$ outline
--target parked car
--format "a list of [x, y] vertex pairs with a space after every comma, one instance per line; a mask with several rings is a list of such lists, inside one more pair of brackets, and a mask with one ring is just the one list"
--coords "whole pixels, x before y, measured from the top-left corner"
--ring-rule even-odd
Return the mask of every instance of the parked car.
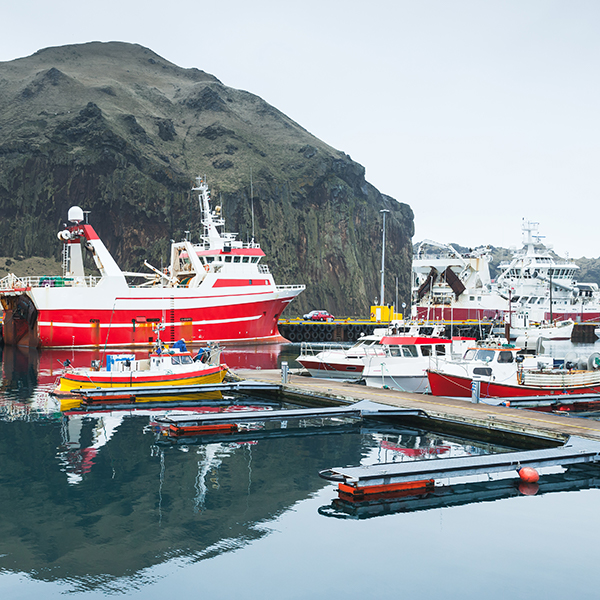
[[330, 322], [334, 320], [334, 316], [327, 311], [323, 310], [314, 310], [305, 315], [304, 313], [303, 317], [305, 320], [318, 321], [325, 321]]

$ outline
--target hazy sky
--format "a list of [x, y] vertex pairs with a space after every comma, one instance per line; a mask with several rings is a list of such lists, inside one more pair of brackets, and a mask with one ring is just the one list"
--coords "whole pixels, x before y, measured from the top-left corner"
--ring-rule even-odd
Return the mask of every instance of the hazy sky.
[[540, 222], [540, 232], [559, 254], [600, 257], [600, 80], [600, 2], [596, 0], [370, 0], [306, 0], [292, 3], [282, 0], [160, 1], [104, 0], [95, 4], [69, 0], [12, 2], [3, 7], [0, 62], [28, 55], [44, 47], [99, 40], [137, 42], [180, 66], [201, 68], [217, 77], [226, 85], [256, 93], [330, 145], [345, 152], [366, 168], [367, 179], [382, 192], [410, 205], [415, 212], [416, 240], [426, 239], [472, 245], [520, 246], [522, 217]]

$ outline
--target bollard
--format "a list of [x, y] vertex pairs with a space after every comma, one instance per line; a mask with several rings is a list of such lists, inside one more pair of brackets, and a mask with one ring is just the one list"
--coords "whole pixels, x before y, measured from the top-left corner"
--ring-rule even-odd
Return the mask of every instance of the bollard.
[[474, 403], [479, 403], [480, 399], [480, 380], [479, 380], [474, 377], [473, 378], [471, 388], [471, 402]]
[[289, 381], [289, 377], [288, 362], [284, 361], [281, 364], [281, 380], [282, 384], [287, 384]]

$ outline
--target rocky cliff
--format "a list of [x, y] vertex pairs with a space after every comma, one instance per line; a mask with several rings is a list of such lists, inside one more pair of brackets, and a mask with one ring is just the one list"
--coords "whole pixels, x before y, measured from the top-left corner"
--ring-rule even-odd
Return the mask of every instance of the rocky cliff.
[[182, 69], [141, 46], [115, 42], [86, 44], [43, 49], [32, 56], [0, 64], [0, 257], [59, 257], [60, 245], [55, 238], [73, 204], [90, 211], [90, 221], [124, 270], [141, 270], [144, 259], [158, 266], [168, 258], [169, 239], [182, 239], [187, 233], [196, 242], [201, 227], [197, 200], [190, 192], [195, 176], [205, 174], [214, 198], [222, 200], [228, 231], [237, 231], [244, 240], [254, 236], [268, 255], [266, 260], [279, 284], [305, 283], [308, 289], [288, 310], [292, 315], [311, 308], [325, 308], [337, 314], [364, 314], [379, 292], [381, 251], [381, 208], [391, 210], [387, 219], [386, 290], [395, 290], [397, 277], [401, 302], [409, 296], [413, 215], [410, 207], [384, 195], [366, 181], [364, 168], [317, 138], [256, 95], [224, 86], [217, 78], [197, 69]]

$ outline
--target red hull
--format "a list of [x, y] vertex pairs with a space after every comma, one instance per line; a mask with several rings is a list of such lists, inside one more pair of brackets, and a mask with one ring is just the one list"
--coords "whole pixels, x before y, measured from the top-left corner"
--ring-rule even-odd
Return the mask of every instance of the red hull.
[[[30, 346], [57, 347], [147, 347], [155, 341], [156, 335], [152, 328], [153, 323], [165, 322], [166, 328], [161, 334], [161, 339], [169, 343], [183, 338], [186, 342], [231, 341], [238, 343], [279, 342], [286, 341], [279, 333], [277, 326], [279, 316], [290, 301], [286, 298], [224, 306], [163, 310], [140, 309], [136, 310], [39, 310], [37, 317], [37, 322], [29, 335], [24, 334], [28, 326], [27, 321], [8, 317], [5, 321], [5, 343]], [[32, 344], [32, 338], [39, 341]]]
[[[417, 319], [432, 321], [466, 321], [493, 320], [501, 318], [509, 313], [508, 311], [500, 310], [472, 308], [452, 308], [445, 306], [434, 306], [432, 307], [416, 307]], [[553, 312], [553, 320], [564, 320], [571, 319], [576, 322], [595, 322], [600, 320], [600, 312], [593, 312], [585, 313], [571, 312], [559, 313]], [[545, 315], [546, 320], [550, 321], [550, 314], [548, 311]]]
[[[561, 388], [533, 387], [518, 385], [506, 385], [490, 382], [482, 382], [480, 384], [480, 398], [502, 398], [536, 396], [546, 396], [572, 394], [600, 393], [600, 385], [593, 385], [574, 388]], [[432, 395], [450, 397], [472, 397], [472, 379], [464, 377], [455, 376], [432, 371], [428, 371], [429, 384]]]

